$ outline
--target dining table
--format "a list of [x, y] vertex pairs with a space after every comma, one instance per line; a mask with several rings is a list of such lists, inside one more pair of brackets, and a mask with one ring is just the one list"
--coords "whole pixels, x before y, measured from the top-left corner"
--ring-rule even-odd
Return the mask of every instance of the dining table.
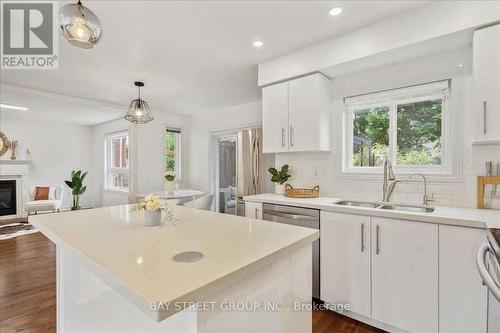
[[192, 200], [201, 195], [205, 192], [201, 191], [192, 189], [178, 189], [180, 190], [168, 191], [168, 192], [163, 190], [159, 191], [155, 191], [147, 193], [141, 193], [137, 194], [137, 198], [145, 198], [147, 195], [152, 194], [157, 196], [161, 199], [179, 199], [181, 204]]

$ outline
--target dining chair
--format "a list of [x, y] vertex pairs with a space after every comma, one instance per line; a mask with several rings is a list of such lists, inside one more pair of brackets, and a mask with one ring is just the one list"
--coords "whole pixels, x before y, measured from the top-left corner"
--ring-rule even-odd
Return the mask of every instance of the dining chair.
[[128, 196], [128, 203], [131, 204], [137, 204], [140, 200], [140, 198], [133, 193], [130, 193]]
[[185, 203], [184, 206], [192, 208], [195, 208], [205, 210], [211, 210], [214, 197], [214, 194], [210, 194], [193, 200]]

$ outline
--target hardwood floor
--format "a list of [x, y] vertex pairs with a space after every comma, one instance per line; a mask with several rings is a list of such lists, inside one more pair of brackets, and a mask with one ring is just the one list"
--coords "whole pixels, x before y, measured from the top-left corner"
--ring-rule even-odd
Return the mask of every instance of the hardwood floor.
[[[6, 240], [0, 241], [0, 333], [20, 332], [41, 333], [56, 333], [56, 254], [54, 244], [39, 232]], [[382, 331], [330, 311], [313, 311], [313, 333], [378, 333]]]
[[331, 311], [313, 311], [313, 333], [381, 333], [386, 332], [365, 324], [355, 320]]
[[0, 241], [0, 333], [21, 332], [55, 332], [56, 318], [56, 258], [55, 245], [40, 233], [27, 235]]

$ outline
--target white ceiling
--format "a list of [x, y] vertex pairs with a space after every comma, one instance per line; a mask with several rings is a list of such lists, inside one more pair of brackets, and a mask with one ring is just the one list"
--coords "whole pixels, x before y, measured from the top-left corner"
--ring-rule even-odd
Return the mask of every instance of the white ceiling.
[[16, 116], [31, 119], [64, 122], [91, 126], [116, 119], [124, 116], [126, 107], [119, 105], [114, 105], [106, 103], [102, 103], [79, 98], [65, 96], [58, 94], [48, 93], [35, 90], [2, 84], [0, 100], [4, 103], [16, 106], [24, 106], [30, 109], [25, 111], [19, 110], [14, 110], [3, 108], [0, 109], [0, 119], [2, 115]]
[[[75, 48], [61, 40], [59, 54], [59, 70], [1, 70], [1, 83], [101, 102], [123, 105], [124, 112], [131, 99], [135, 98], [137, 92], [132, 81], [139, 80], [146, 82], [142, 94], [152, 107], [153, 112], [170, 112], [187, 115], [229, 106], [246, 103], [260, 99], [260, 90], [257, 86], [257, 63], [292, 51], [360, 28], [430, 3], [428, 1], [192, 1], [84, 1], [85, 5], [95, 12], [102, 22], [103, 36], [96, 49], [88, 50]], [[116, 110], [103, 110], [95, 116], [85, 108], [76, 107], [74, 113], [82, 112], [74, 122], [100, 123], [116, 117]], [[1, 103], [19, 104], [25, 91], [7, 94], [2, 90]], [[342, 14], [334, 17], [328, 15], [328, 10], [336, 6], [344, 8]], [[251, 42], [258, 39], [264, 41], [264, 47], [255, 50]], [[30, 99], [32, 109], [36, 109], [42, 97]], [[86, 115], [93, 120], [86, 120]]]

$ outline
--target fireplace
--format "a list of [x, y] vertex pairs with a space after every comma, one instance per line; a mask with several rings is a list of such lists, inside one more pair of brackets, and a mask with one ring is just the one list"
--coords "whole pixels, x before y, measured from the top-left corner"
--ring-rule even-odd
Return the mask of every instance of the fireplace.
[[0, 216], [13, 215], [17, 215], [16, 196], [16, 180], [0, 180]]

